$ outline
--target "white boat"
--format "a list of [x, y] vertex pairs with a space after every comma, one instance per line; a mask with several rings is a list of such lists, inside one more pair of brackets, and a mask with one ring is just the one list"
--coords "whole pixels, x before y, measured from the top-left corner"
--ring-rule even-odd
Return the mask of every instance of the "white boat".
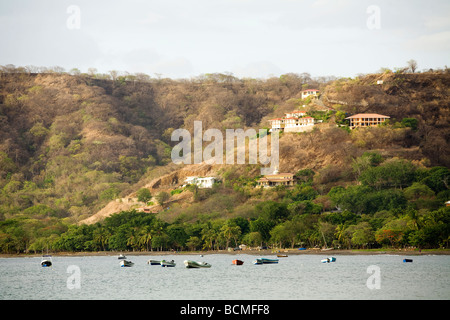
[[126, 260], [121, 260], [120, 263], [121, 267], [131, 267], [135, 264], [133, 262]]
[[185, 260], [184, 263], [186, 268], [210, 268], [211, 266], [212, 265], [205, 262], [202, 262], [189, 260]]
[[322, 263], [326, 263], [335, 262], [336, 260], [336, 258], [334, 257], [328, 257], [326, 258], [321, 260]]
[[126, 256], [122, 254], [121, 253], [118, 257], [119, 261], [121, 259], [126, 259]]
[[42, 267], [51, 267], [52, 265], [52, 256], [50, 255], [44, 255], [42, 258], [41, 263], [40, 263]]
[[147, 261], [147, 264], [154, 265], [160, 265], [161, 263], [161, 261], [159, 260], [155, 260], [151, 259]]
[[163, 260], [162, 259], [160, 263], [162, 267], [174, 267], [176, 266], [176, 262], [175, 264], [174, 260], [169, 261]]

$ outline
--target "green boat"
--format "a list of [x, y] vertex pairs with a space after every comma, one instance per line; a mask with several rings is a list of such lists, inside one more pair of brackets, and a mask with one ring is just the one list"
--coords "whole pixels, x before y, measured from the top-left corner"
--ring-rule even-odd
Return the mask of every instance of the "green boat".
[[184, 263], [186, 268], [210, 268], [211, 266], [212, 265], [205, 262], [201, 262], [189, 260], [185, 260]]

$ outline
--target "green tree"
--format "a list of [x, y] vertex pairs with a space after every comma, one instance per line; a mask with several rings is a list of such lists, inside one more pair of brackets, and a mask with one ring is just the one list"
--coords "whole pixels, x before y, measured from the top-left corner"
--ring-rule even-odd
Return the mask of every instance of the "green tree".
[[233, 239], [235, 243], [235, 247], [236, 246], [238, 242], [237, 240], [241, 234], [241, 228], [232, 221], [228, 220], [222, 227], [220, 230], [222, 234], [226, 241], [226, 249], [227, 247], [228, 249], [230, 240]]
[[170, 195], [170, 194], [164, 191], [161, 191], [161, 192], [157, 194], [155, 198], [160, 206], [164, 206], [162, 205], [167, 202], [168, 199], [169, 201]]
[[137, 191], [137, 195], [138, 201], [146, 203], [151, 200], [152, 196], [150, 190], [147, 188], [142, 188]]
[[413, 130], [417, 130], [418, 126], [418, 120], [414, 118], [403, 118], [401, 122], [401, 124], [405, 127], [409, 127], [413, 129]]

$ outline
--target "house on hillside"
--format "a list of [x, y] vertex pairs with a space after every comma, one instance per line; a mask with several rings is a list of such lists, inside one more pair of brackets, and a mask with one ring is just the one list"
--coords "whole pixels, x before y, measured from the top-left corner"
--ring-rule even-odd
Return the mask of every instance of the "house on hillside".
[[391, 117], [383, 115], [378, 114], [366, 113], [360, 113], [362, 114], [358, 114], [345, 118], [345, 119], [349, 120], [349, 125], [350, 129], [353, 129], [359, 127], [365, 127], [376, 126], [383, 123], [388, 119]]
[[303, 90], [301, 94], [301, 98], [304, 99], [310, 96], [312, 96], [314, 97], [319, 95], [319, 90], [317, 89], [305, 89], [307, 90]]
[[304, 117], [300, 118], [286, 118], [285, 121], [284, 131], [287, 132], [302, 132], [312, 130], [312, 125], [313, 127], [315, 123], [314, 118], [310, 117]]
[[279, 173], [278, 170], [274, 170], [276, 171], [271, 175], [266, 175], [263, 177], [257, 180], [257, 186], [262, 187], [288, 186], [294, 186], [297, 182], [297, 177], [292, 173]]
[[296, 110], [285, 114], [286, 116], [282, 118], [278, 118], [267, 120], [270, 122], [271, 128], [269, 132], [277, 131], [296, 132], [303, 132], [312, 130], [315, 123], [315, 119], [311, 117], [307, 116], [305, 111], [300, 111]]
[[215, 177], [206, 177], [190, 176], [192, 177], [187, 177], [184, 182], [184, 186], [189, 185], [196, 185], [200, 188], [212, 188], [214, 183], [218, 181], [219, 180]]
[[302, 110], [295, 110], [288, 113], [285, 113], [286, 116], [284, 117], [289, 118], [295, 117], [294, 118], [302, 117], [307, 115], [307, 112]]

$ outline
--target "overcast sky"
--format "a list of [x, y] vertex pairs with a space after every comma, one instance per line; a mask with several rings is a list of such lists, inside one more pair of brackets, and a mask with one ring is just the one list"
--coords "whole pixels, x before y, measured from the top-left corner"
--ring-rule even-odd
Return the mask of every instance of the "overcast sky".
[[450, 65], [450, 0], [444, 0], [210, 0], [156, 0], [152, 1], [80, 0], [0, 0], [0, 65], [13, 64], [17, 66], [60, 66], [68, 70], [75, 67], [84, 72], [91, 67], [105, 73], [111, 70], [137, 72], [174, 78], [188, 78], [205, 73], [230, 72], [239, 77], [255, 77], [264, 78], [290, 72], [299, 73], [308, 72], [313, 76], [354, 76], [360, 73], [376, 72], [382, 67], [404, 67], [409, 59], [416, 59], [420, 70]]

